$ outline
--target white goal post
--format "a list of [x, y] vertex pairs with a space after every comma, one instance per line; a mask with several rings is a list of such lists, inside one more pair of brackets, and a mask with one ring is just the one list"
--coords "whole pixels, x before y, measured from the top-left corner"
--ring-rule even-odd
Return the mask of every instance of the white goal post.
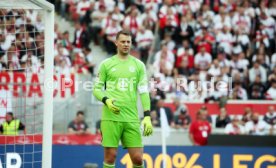
[[43, 100], [44, 103], [43, 108], [43, 130], [42, 153], [42, 168], [52, 168], [52, 142], [53, 108], [53, 86], [54, 56], [54, 5], [50, 3], [45, 0], [0, 0], [0, 9], [13, 9], [36, 10], [42, 10], [44, 15], [44, 19], [45, 29], [44, 33], [45, 37], [44, 42], [44, 51], [45, 55], [44, 62], [44, 80], [43, 95], [44, 93]]

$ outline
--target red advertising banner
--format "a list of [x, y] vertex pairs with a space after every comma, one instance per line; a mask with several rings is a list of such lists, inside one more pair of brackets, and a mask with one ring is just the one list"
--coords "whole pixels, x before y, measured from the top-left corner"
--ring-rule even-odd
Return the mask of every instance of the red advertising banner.
[[[97, 134], [79, 135], [72, 135], [60, 134], [56, 134], [54, 135], [53, 136], [53, 144], [73, 145], [97, 145], [101, 144], [101, 135]], [[21, 135], [17, 136], [0, 136], [0, 144], [12, 145], [13, 144], [41, 144], [42, 142], [42, 135]]]
[[63, 74], [59, 75], [54, 75], [53, 77], [54, 83], [50, 83], [49, 81], [44, 81], [43, 77], [45, 76], [43, 74], [29, 73], [16, 72], [12, 73], [5, 72], [1, 72], [0, 75], [0, 90], [12, 91], [12, 95], [17, 98], [20, 94], [20, 92], [22, 92], [28, 97], [38, 96], [38, 97], [42, 98], [43, 94], [43, 85], [54, 88], [54, 97], [57, 97], [58, 95], [62, 98], [66, 97], [66, 91], [70, 89], [70, 96], [74, 95], [75, 91], [76, 83], [75, 75], [74, 74], [64, 75]]

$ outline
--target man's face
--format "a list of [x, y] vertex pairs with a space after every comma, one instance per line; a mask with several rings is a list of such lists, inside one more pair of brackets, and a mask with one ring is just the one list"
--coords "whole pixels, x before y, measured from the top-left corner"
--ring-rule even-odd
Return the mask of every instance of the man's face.
[[274, 108], [274, 106], [269, 106], [268, 109], [269, 112], [272, 113], [275, 111]]
[[219, 67], [219, 63], [218, 60], [214, 60], [214, 62], [213, 63], [216, 68]]
[[256, 69], [260, 68], [259, 67], [259, 63], [255, 62], [254, 67]]
[[200, 116], [201, 121], [202, 120], [206, 120], [208, 115], [206, 110], [202, 110]]
[[261, 80], [260, 76], [256, 76], [255, 81], [255, 83], [260, 83], [261, 81]]
[[[207, 33], [207, 28], [203, 27], [205, 28], [202, 28], [202, 34], [204, 37]], [[205, 39], [204, 38], [204, 40], [205, 40]]]
[[222, 116], [226, 116], [226, 109], [225, 108], [221, 108], [220, 111], [220, 113]]
[[65, 33], [64, 36], [65, 39], [69, 39], [69, 33]]
[[168, 50], [167, 45], [163, 45], [162, 48], [162, 53], [167, 53]]
[[84, 121], [84, 116], [80, 114], [77, 116], [77, 122], [79, 122], [79, 123], [83, 121]]
[[129, 53], [131, 48], [132, 41], [131, 40], [131, 36], [126, 36], [128, 35], [121, 34], [115, 42], [116, 47], [117, 45], [118, 52], [122, 54], [122, 55], [126, 55], [126, 57]]
[[12, 116], [9, 114], [7, 114], [6, 117], [6, 121], [8, 122], [12, 121]]
[[205, 53], [205, 47], [201, 47], [200, 51], [202, 55], [203, 54]]
[[189, 42], [185, 40], [185, 42], [184, 40], [182, 44], [184, 48], [189, 48]]
[[232, 121], [232, 124], [235, 126], [239, 125], [239, 119], [235, 116]]
[[276, 88], [276, 83], [275, 81], [272, 85], [273, 88]]
[[75, 29], [78, 30], [81, 28], [81, 25], [78, 23], [75, 24]]
[[157, 105], [159, 108], [163, 107], [164, 104], [162, 103], [164, 103], [163, 100], [159, 100], [157, 104]]
[[175, 106], [179, 106], [180, 104], [181, 103], [177, 100], [174, 101]]
[[255, 112], [252, 116], [253, 123], [254, 122], [258, 122], [259, 118], [259, 115], [256, 113]]

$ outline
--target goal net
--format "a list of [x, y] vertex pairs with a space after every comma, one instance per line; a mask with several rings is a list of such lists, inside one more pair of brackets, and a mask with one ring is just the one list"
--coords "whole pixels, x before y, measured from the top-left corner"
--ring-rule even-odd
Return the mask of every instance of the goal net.
[[54, 9], [52, 5], [44, 0], [0, 0], [0, 168], [51, 168], [52, 146], [53, 89], [53, 63], [54, 31]]

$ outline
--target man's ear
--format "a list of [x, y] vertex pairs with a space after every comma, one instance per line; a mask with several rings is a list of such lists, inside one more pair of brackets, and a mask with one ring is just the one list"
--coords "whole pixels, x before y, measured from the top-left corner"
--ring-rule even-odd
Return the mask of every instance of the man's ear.
[[114, 43], [117, 47], [117, 43], [118, 43], [116, 39], [114, 42]]

